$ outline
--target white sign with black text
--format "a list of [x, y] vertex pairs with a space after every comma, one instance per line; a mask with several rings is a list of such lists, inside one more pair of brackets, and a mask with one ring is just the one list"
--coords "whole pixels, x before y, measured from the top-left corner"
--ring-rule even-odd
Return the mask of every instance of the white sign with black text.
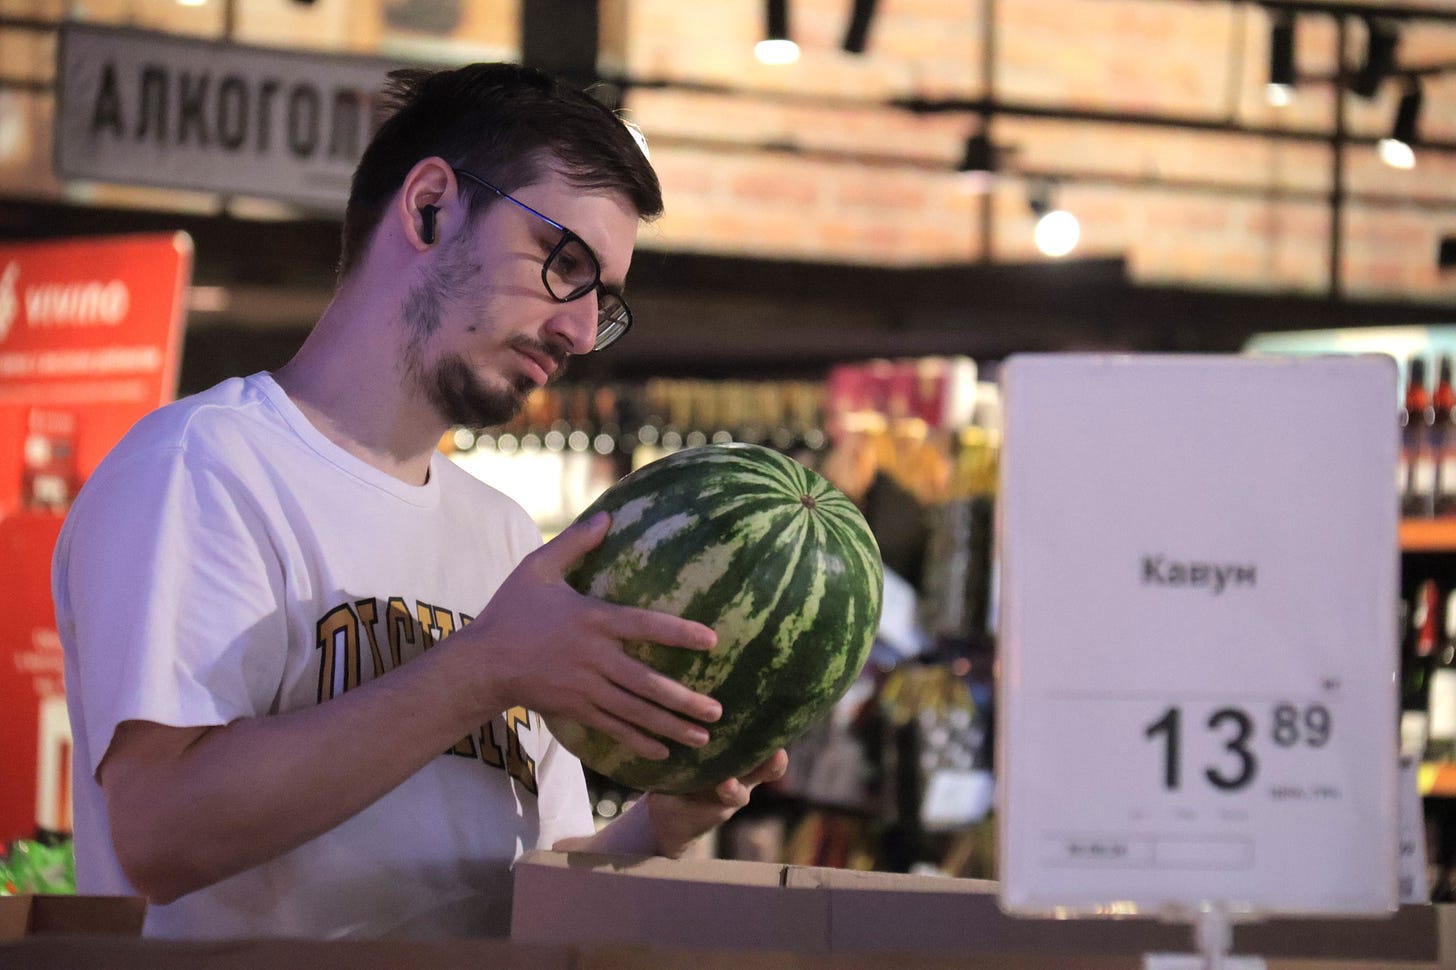
[[55, 124], [55, 169], [61, 177], [275, 198], [342, 212], [353, 170], [370, 136], [374, 101], [395, 63], [380, 59], [261, 48], [66, 21], [61, 28], [57, 59], [58, 106]]
[[1392, 473], [1397, 459], [1396, 363], [1386, 356], [1297, 358], [1035, 355], [1012, 358], [1001, 371], [1006, 421], [998, 529], [1002, 566], [998, 754], [1003, 907], [1022, 913], [1261, 913], [1358, 914], [1390, 911], [1397, 903], [1397, 687], [1398, 513]]

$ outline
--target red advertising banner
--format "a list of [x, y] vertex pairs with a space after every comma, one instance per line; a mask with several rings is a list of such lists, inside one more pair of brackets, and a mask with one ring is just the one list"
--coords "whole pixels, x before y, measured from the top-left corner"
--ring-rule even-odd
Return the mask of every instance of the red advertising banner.
[[103, 457], [139, 418], [175, 396], [183, 323], [183, 294], [191, 273], [192, 243], [184, 233], [0, 245], [0, 554], [14, 599], [0, 622], [0, 810], [0, 843], [34, 835], [38, 826], [66, 832], [70, 823], [70, 740], [64, 712], [62, 657], [49, 590], [49, 563], [63, 516], [72, 498]]

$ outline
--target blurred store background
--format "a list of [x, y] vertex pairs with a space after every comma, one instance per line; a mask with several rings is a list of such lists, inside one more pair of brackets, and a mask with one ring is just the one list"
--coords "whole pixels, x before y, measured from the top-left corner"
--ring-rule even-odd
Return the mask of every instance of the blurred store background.
[[[777, 0], [499, 0], [0, 0], [0, 245], [182, 230], [191, 238], [175, 393], [282, 364], [299, 344], [331, 294], [344, 189], [322, 178], [309, 198], [243, 178], [263, 147], [247, 139], [263, 110], [266, 74], [231, 68], [287, 52], [330, 76], [381, 76], [388, 65], [520, 60], [586, 84], [646, 132], [668, 212], [642, 232], [629, 283], [636, 330], [608, 353], [582, 359], [510, 427], [450, 435], [441, 446], [472, 470], [520, 498], [550, 533], [619, 475], [671, 448], [725, 438], [771, 444], [826, 472], [866, 509], [892, 569], [894, 612], [860, 688], [796, 750], [794, 773], [705, 850], [731, 857], [993, 877], [990, 734], [995, 658], [995, 569], [991, 530], [999, 441], [996, 365], [1013, 352], [1069, 350], [1196, 352], [1371, 350], [1393, 354], [1408, 378], [1417, 358], [1428, 397], [1390, 402], [1410, 430], [1404, 488], [1419, 491], [1403, 530], [1408, 678], [1407, 748], [1424, 758], [1433, 894], [1449, 899], [1456, 769], [1442, 774], [1456, 712], [1432, 712], [1428, 677], [1456, 647], [1456, 605], [1447, 632], [1444, 597], [1456, 584], [1456, 525], [1436, 513], [1450, 408], [1431, 402], [1456, 325], [1456, 5], [1446, 0]], [[34, 834], [63, 842], [68, 787], [57, 646], [38, 607], [0, 645], [0, 683], [26, 721], [14, 736], [43, 779], [5, 775], [0, 843]], [[67, 409], [20, 399], [0, 366], [0, 404], [17, 408], [0, 443], [24, 474], [10, 517], [60, 515], [90, 462]], [[328, 154], [347, 171], [349, 132], [309, 114], [345, 102], [294, 103], [286, 83], [274, 93], [299, 157]], [[215, 164], [130, 169], [97, 136], [211, 154]], [[595, 779], [599, 815], [610, 818], [632, 794]], [[0, 257], [0, 300], [36, 312]], [[108, 95], [105, 52], [112, 43], [133, 49]], [[13, 563], [50, 533], [43, 524], [1, 551]]]

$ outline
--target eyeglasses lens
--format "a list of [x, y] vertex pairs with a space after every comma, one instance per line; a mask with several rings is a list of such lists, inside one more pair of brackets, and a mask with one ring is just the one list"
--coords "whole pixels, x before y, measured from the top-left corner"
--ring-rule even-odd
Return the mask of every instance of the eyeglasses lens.
[[583, 295], [594, 287], [598, 280], [598, 268], [594, 255], [576, 236], [568, 235], [546, 261], [544, 276], [546, 284], [553, 297], [562, 301], [570, 301]]
[[594, 349], [602, 350], [627, 332], [631, 325], [631, 315], [625, 303], [615, 294], [608, 291], [600, 291], [599, 299], [598, 333]]

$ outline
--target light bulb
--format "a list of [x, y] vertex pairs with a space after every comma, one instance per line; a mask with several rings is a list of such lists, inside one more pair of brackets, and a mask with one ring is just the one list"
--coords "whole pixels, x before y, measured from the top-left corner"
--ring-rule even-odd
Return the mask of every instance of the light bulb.
[[1378, 155], [1384, 163], [1393, 168], [1409, 170], [1415, 168], [1415, 155], [1411, 146], [1406, 143], [1393, 138], [1381, 138], [1378, 143]]
[[1080, 234], [1079, 221], [1068, 210], [1050, 210], [1039, 218], [1036, 224], [1034, 236], [1038, 249], [1047, 256], [1060, 257], [1068, 254], [1076, 247]]
[[766, 39], [756, 43], [754, 50], [758, 60], [765, 65], [784, 65], [796, 62], [800, 56], [800, 51], [798, 46], [794, 41], [786, 39]]

